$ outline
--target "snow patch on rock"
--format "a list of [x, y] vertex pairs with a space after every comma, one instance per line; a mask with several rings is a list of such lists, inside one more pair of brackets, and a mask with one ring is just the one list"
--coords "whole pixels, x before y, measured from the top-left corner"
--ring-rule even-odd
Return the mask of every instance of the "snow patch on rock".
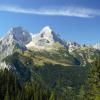
[[41, 32], [32, 36], [32, 41], [28, 44], [25, 46], [28, 48], [34, 47], [40, 49], [45, 49], [47, 47], [48, 48], [52, 48], [52, 45], [56, 42], [58, 42], [62, 44], [63, 46], [64, 44], [64, 43], [56, 34], [53, 30], [51, 30], [53, 29], [48, 26], [45, 27], [40, 31]]

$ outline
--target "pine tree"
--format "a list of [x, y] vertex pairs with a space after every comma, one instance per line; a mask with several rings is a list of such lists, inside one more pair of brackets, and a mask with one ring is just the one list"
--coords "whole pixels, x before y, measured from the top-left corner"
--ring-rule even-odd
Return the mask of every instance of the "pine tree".
[[84, 91], [84, 86], [81, 86], [79, 93], [78, 99], [80, 100], [84, 100], [85, 90]]
[[55, 92], [53, 90], [50, 96], [50, 99], [48, 100], [55, 100]]
[[5, 100], [10, 100], [9, 93], [8, 94], [8, 89], [7, 89], [4, 99]]
[[[100, 97], [100, 58], [98, 58], [97, 60], [96, 58], [95, 64], [92, 65], [92, 69], [88, 78], [88, 80], [85, 87], [85, 91], [86, 93], [85, 94], [86, 100], [96, 100], [97, 99], [98, 100]], [[99, 60], [98, 61], [98, 59], [99, 59]]]

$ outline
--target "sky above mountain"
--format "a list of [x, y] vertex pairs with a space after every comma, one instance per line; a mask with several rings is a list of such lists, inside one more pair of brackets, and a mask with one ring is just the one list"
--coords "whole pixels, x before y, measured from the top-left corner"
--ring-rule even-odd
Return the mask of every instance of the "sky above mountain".
[[88, 43], [94, 44], [98, 42], [100, 42], [100, 0], [6, 0], [4, 1], [0, 0], [0, 37], [4, 36], [11, 27], [21, 26], [25, 28], [26, 30], [30, 32], [35, 33], [39, 32], [44, 26], [51, 26], [54, 30], [56, 33], [60, 34], [60, 35], [62, 39], [75, 41], [81, 43], [85, 43], [90, 44]]

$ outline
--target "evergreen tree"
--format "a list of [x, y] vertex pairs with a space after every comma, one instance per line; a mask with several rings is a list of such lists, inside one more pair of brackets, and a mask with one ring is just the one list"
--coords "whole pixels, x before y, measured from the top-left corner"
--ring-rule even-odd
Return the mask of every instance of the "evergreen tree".
[[4, 99], [5, 100], [10, 100], [9, 93], [8, 94], [8, 89], [7, 89]]
[[[95, 64], [93, 64], [91, 71], [89, 75], [88, 80], [85, 87], [85, 96], [86, 100], [98, 100], [99, 99], [100, 100], [100, 58], [98, 58], [97, 60], [96, 58]], [[98, 61], [98, 59], [99, 59], [99, 60]]]

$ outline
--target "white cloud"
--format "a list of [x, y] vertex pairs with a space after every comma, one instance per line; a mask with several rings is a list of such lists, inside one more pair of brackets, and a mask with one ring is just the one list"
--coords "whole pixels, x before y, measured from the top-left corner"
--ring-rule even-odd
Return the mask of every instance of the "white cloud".
[[86, 8], [76, 7], [69, 7], [57, 8], [53, 8], [49, 9], [51, 8], [47, 8], [33, 9], [28, 9], [20, 7], [14, 6], [4, 5], [0, 5], [0, 11], [7, 12], [17, 13], [28, 14], [41, 15], [56, 16], [70, 16], [77, 17], [88, 18], [98, 16], [100, 16], [100, 10]]

